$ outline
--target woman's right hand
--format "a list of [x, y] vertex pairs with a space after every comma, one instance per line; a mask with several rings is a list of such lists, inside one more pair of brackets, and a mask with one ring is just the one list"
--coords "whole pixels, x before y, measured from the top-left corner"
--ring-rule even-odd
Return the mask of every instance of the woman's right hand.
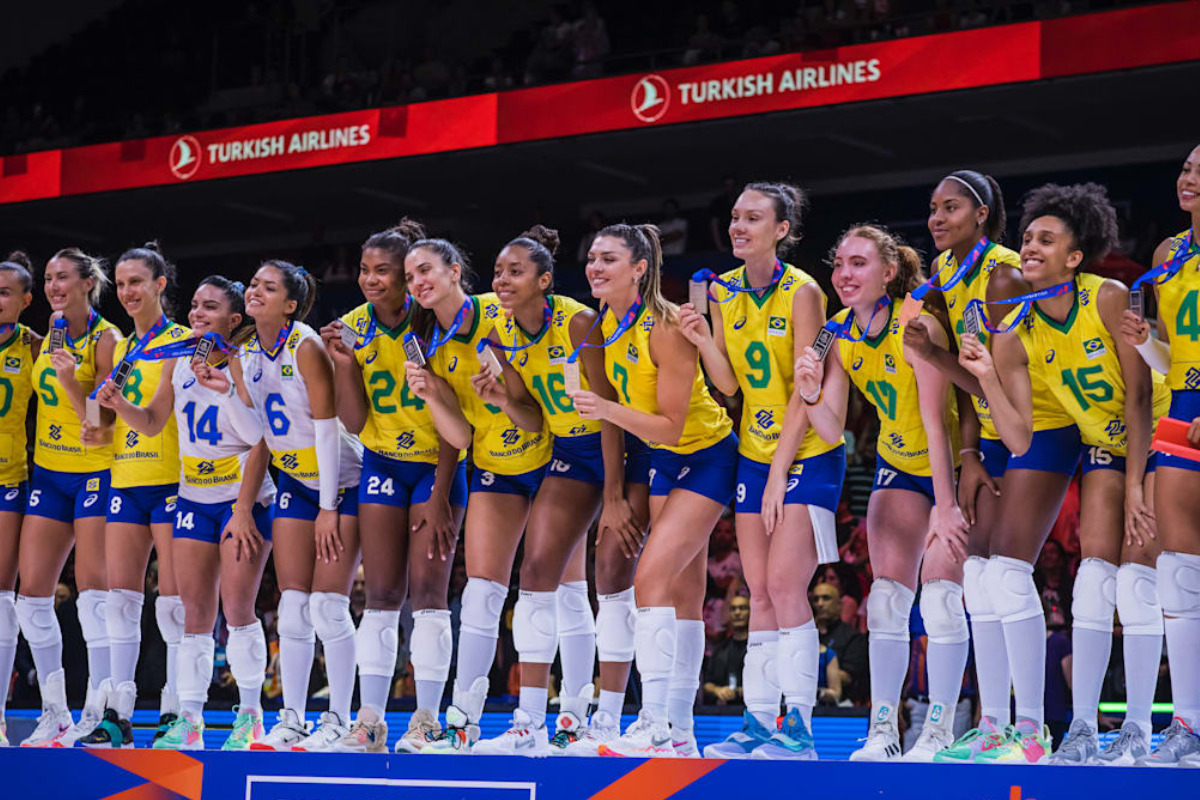
[[50, 360], [60, 384], [63, 384], [74, 379], [76, 366], [75, 358], [72, 352], [64, 348], [60, 348], [50, 353]]
[[988, 348], [978, 341], [976, 337], [964, 336], [960, 345], [959, 360], [960, 365], [976, 378], [982, 380], [994, 372], [994, 363]]
[[794, 380], [796, 388], [801, 394], [802, 399], [815, 397], [820, 394], [823, 378], [823, 364], [819, 359], [816, 351], [811, 347], [806, 347], [803, 353], [796, 361], [794, 365]]
[[433, 390], [431, 375], [427, 369], [406, 360], [405, 365], [407, 386], [413, 395], [423, 400], [428, 400], [432, 394]]
[[105, 379], [96, 393], [96, 400], [99, 404], [102, 407], [117, 411], [125, 402], [120, 390], [115, 385], [111, 379]]
[[1145, 320], [1127, 308], [1123, 311], [1120, 332], [1125, 343], [1135, 348], [1146, 343], [1150, 336], [1150, 324]]
[[219, 394], [224, 394], [228, 392], [231, 385], [229, 375], [224, 371], [211, 366], [207, 362], [192, 361], [191, 366], [199, 384], [204, 387]]
[[337, 366], [349, 366], [356, 360], [353, 351], [345, 345], [342, 339], [342, 332], [347, 326], [339, 319], [335, 319], [320, 329], [320, 335], [325, 347], [331, 358]]
[[1001, 492], [996, 482], [989, 474], [983, 463], [981, 454], [964, 450], [958, 485], [958, 502], [969, 524], [976, 525], [976, 508], [978, 493], [985, 488], [995, 497], [999, 497]]
[[713, 338], [707, 320], [692, 304], [688, 303], [680, 307], [678, 319], [679, 330], [687, 341], [698, 348]]

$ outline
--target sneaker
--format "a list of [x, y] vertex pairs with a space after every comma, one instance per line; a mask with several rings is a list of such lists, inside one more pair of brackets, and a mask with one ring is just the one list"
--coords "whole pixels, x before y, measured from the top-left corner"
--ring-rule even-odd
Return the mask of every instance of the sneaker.
[[419, 751], [423, 754], [463, 754], [471, 752], [473, 746], [479, 740], [480, 730], [478, 725], [470, 722], [467, 714], [456, 705], [452, 704], [446, 709], [446, 728], [437, 736], [429, 740]]
[[996, 728], [989, 718], [985, 717], [981, 721], [981, 726], [970, 730], [948, 747], [936, 753], [933, 757], [933, 763], [956, 763], [961, 764], [972, 763], [980, 753], [991, 750], [1004, 744], [1005, 740], [1003, 731]]
[[598, 750], [601, 745], [613, 742], [620, 737], [619, 723], [608, 713], [604, 711], [596, 711], [592, 716], [588, 726], [580, 731], [576, 740], [565, 747], [563, 754], [569, 756], [592, 757], [598, 756]]
[[204, 728], [203, 720], [193, 721], [185, 714], [179, 714], [164, 735], [153, 742], [152, 748], [160, 750], [204, 750], [203, 736]]
[[701, 758], [700, 750], [692, 730], [684, 731], [673, 726], [669, 726], [672, 739], [672, 744], [678, 757], [689, 758]]
[[264, 729], [261, 710], [257, 709], [243, 710], [236, 706], [234, 708], [235, 718], [231, 732], [222, 746], [222, 751], [241, 751], [250, 749], [252, 743], [264, 737]]
[[291, 750], [299, 752], [330, 752], [340, 740], [349, 734], [349, 729], [338, 714], [332, 711], [325, 711], [319, 717], [317, 726], [310, 735], [292, 744]]
[[511, 727], [499, 736], [489, 739], [477, 741], [471, 751], [476, 754], [500, 755], [549, 756], [551, 752], [545, 724], [535, 726], [530, 715], [521, 708], [514, 709]]
[[376, 753], [386, 753], [388, 731], [386, 722], [380, 720], [375, 712], [368, 708], [362, 708], [349, 732], [334, 744], [331, 750], [335, 752]]
[[676, 757], [678, 753], [673, 744], [670, 728], [665, 720], [659, 720], [644, 710], [628, 729], [625, 734], [608, 743], [601, 744], [598, 748], [598, 755], [606, 757]]
[[578, 715], [569, 711], [564, 711], [558, 715], [556, 722], [556, 731], [549, 741], [550, 755], [564, 755], [568, 747], [578, 741], [587, 727]]
[[750, 758], [752, 751], [764, 744], [772, 737], [772, 732], [762, 725], [749, 710], [743, 712], [743, 725], [742, 729], [731, 734], [722, 741], [707, 746], [702, 750], [705, 758], [738, 759]]
[[101, 720], [88, 735], [81, 738], [77, 741], [82, 747], [100, 749], [124, 749], [133, 748], [132, 728], [128, 720], [120, 718], [116, 710], [111, 708], [105, 710]]
[[993, 763], [1036, 764], [1042, 762], [1049, 754], [1051, 749], [1049, 729], [1043, 724], [1040, 731], [1032, 721], [1022, 719], [1017, 724], [1008, 726], [1005, 731], [1004, 742], [1000, 745], [981, 752], [976, 757], [974, 763]]
[[75, 743], [91, 734], [103, 719], [103, 709], [85, 707], [81, 714], [80, 720], [72, 726], [57, 739], [56, 747], [73, 747]]
[[1099, 751], [1098, 736], [1096, 729], [1086, 720], [1077, 717], [1072, 722], [1064, 739], [1060, 745], [1058, 750], [1047, 757], [1046, 764], [1058, 766], [1076, 766], [1094, 763]]
[[57, 747], [60, 737], [73, 727], [73, 720], [69, 711], [64, 707], [54, 705], [45, 709], [39, 718], [38, 723], [31, 735], [21, 743], [21, 747]]
[[[818, 760], [812, 736], [798, 709], [791, 709], [781, 722], [780, 729], [771, 735], [768, 740], [753, 750], [749, 757], [758, 760], [798, 760], [805, 761]], [[704, 753], [708, 756], [708, 747]]]
[[1174, 717], [1171, 724], [1163, 733], [1163, 737], [1158, 747], [1151, 753], [1137, 760], [1136, 765], [1153, 767], [1180, 766], [1183, 759], [1196, 754], [1200, 754], [1200, 738], [1180, 717]]
[[165, 735], [171, 726], [179, 716], [177, 713], [169, 713], [160, 714], [160, 718], [153, 737], [153, 742], [157, 742], [161, 737]]
[[1096, 756], [1095, 763], [1112, 766], [1132, 766], [1141, 758], [1150, 752], [1148, 735], [1134, 721], [1126, 720], [1122, 725], [1117, 736], [1111, 741], [1107, 747]]
[[435, 715], [427, 709], [417, 709], [410, 718], [406, 733], [395, 743], [395, 752], [415, 754], [420, 752], [431, 741], [441, 735], [442, 729]]
[[280, 710], [277, 722], [266, 736], [261, 737], [250, 743], [249, 749], [260, 751], [286, 751], [291, 750], [292, 746], [307, 737], [309, 733], [309, 723], [301, 721], [296, 712], [291, 709], [285, 708]]
[[917, 741], [910, 750], [901, 757], [902, 761], [913, 763], [932, 763], [937, 754], [955, 744], [952, 728], [952, 718], [945, 714], [945, 708], [941, 703], [932, 704]]
[[898, 760], [901, 755], [901, 747], [895, 717], [894, 709], [886, 705], [880, 705], [871, 724], [864, 745], [850, 755], [849, 761], [883, 761]]

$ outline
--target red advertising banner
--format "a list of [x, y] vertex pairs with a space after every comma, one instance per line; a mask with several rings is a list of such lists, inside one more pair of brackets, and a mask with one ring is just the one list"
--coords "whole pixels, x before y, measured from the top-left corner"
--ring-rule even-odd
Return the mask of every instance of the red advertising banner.
[[0, 160], [0, 204], [69, 195], [206, 180], [492, 146], [502, 144], [831, 105], [1196, 60], [1200, 58], [1200, 0], [840, 48], [608, 78], [513, 91], [216, 130], [5, 157]]

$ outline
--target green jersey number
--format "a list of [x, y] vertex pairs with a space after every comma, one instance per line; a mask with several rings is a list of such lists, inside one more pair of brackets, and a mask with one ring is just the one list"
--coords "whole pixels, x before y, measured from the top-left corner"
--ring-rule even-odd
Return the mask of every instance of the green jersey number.
[[882, 414], [886, 415], [891, 422], [896, 420], [898, 394], [894, 386], [886, 381], [872, 381], [867, 382], [867, 392], [876, 406]]
[[379, 414], [388, 414], [395, 413], [399, 410], [395, 404], [387, 401], [396, 388], [396, 380], [388, 370], [376, 370], [369, 375], [367, 382], [368, 386], [375, 387], [370, 394], [370, 398], [373, 410]]
[[750, 342], [745, 352], [745, 356], [750, 367], [751, 371], [746, 377], [751, 387], [757, 389], [765, 389], [771, 382], [771, 365], [767, 348], [762, 342]]
[[13, 393], [13, 387], [11, 381], [6, 377], [0, 377], [0, 392], [3, 396], [3, 400], [0, 403], [0, 417], [6, 416], [12, 407]]
[[612, 363], [612, 369], [613, 379], [617, 382], [619, 390], [624, 399], [626, 405], [631, 405], [631, 400], [628, 391], [628, 384], [629, 376], [627, 371], [624, 366], [618, 363]]
[[136, 406], [141, 406], [143, 401], [143, 394], [141, 390], [141, 386], [143, 379], [143, 375], [140, 368], [134, 368], [130, 373], [122, 390], [123, 396], [132, 404]]
[[1200, 295], [1197, 289], [1191, 289], [1185, 295], [1178, 310], [1175, 323], [1175, 336], [1186, 336], [1193, 342], [1200, 340], [1200, 308], [1198, 302]]
[[569, 412], [574, 410], [573, 404], [565, 391], [565, 379], [562, 374], [556, 372], [547, 374], [545, 382], [542, 375], [534, 375], [531, 381], [540, 398], [542, 406], [549, 414], [554, 415], [560, 412]]
[[1083, 367], [1073, 370], [1067, 369], [1062, 371], [1061, 376], [1064, 385], [1070, 389], [1082, 410], [1087, 411], [1091, 406], [1089, 400], [1093, 403], [1105, 403], [1111, 401], [1114, 396], [1114, 389], [1110, 383], [1102, 379], [1092, 379], [1103, 370], [1101, 364], [1089, 367]]
[[57, 396], [56, 387], [52, 381], [56, 378], [55, 370], [51, 367], [47, 367], [40, 375], [38, 383], [38, 387], [42, 398], [42, 402], [47, 406], [56, 406], [60, 403]]

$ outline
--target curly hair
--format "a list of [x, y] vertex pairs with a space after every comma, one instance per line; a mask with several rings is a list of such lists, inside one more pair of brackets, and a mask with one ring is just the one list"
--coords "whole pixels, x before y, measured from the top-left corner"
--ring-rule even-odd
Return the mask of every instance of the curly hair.
[[1079, 269], [1089, 269], [1100, 261], [1111, 251], [1118, 241], [1118, 228], [1116, 212], [1109, 199], [1106, 188], [1096, 183], [1083, 183], [1070, 185], [1046, 184], [1027, 193], [1022, 202], [1021, 231], [1026, 230], [1033, 220], [1045, 216], [1052, 216], [1060, 219], [1071, 233], [1076, 247], [1084, 255]]

